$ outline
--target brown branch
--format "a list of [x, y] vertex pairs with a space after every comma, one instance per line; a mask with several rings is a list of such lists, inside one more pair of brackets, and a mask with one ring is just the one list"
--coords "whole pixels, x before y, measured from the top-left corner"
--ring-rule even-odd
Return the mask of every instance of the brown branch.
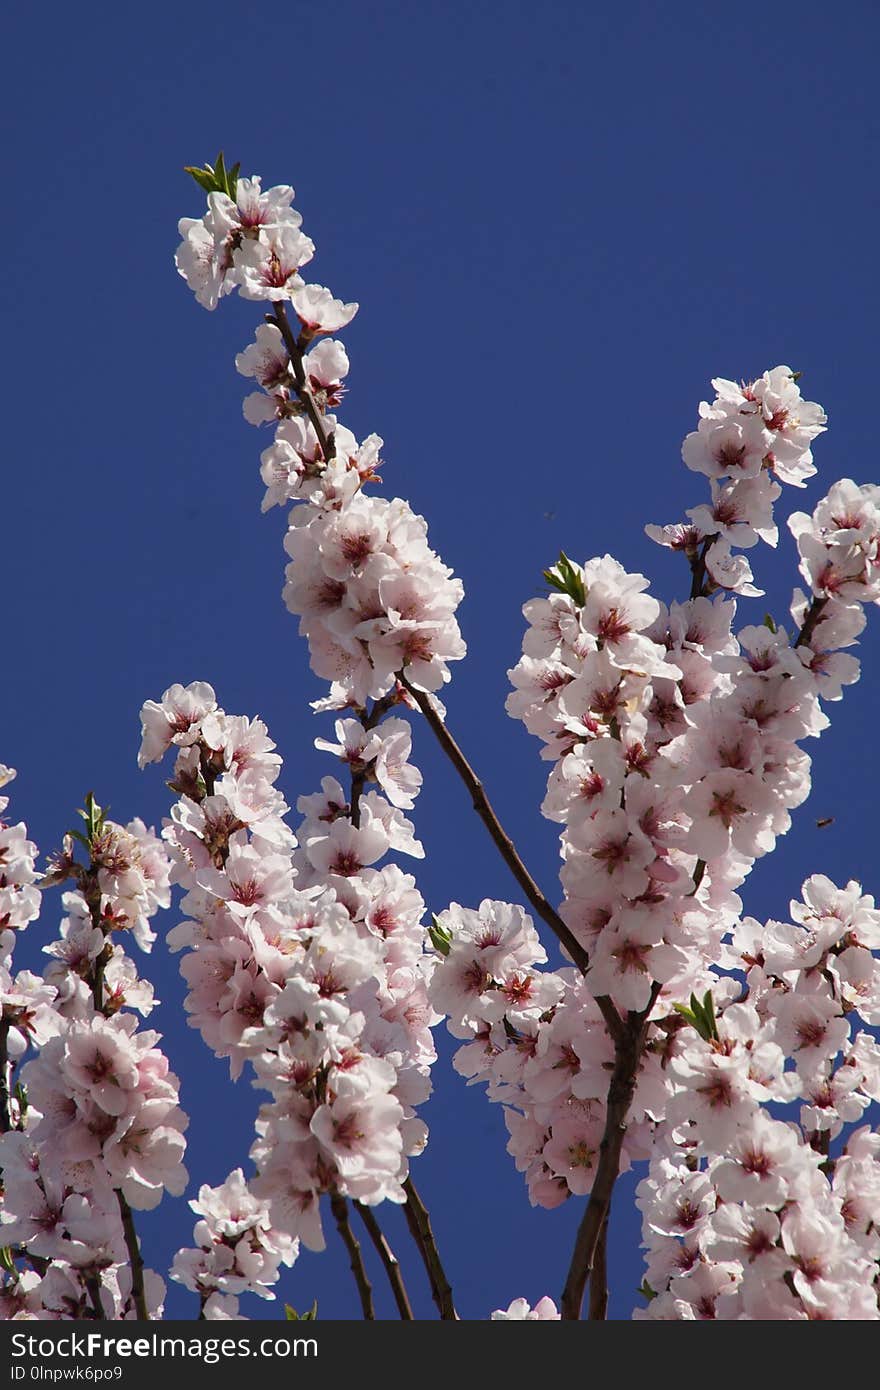
[[294, 335], [287, 317], [285, 306], [277, 301], [273, 306], [273, 314], [266, 317], [279, 328], [289, 355], [293, 371], [297, 396], [304, 408], [315, 431], [325, 462], [335, 457], [335, 436], [327, 431], [323, 417], [316, 404], [306, 378], [303, 360], [303, 350]]
[[499, 851], [534, 909], [550, 928], [583, 972], [589, 965], [588, 954], [550, 904], [530, 874], [520, 857], [510, 837], [502, 827], [479, 779], [454, 738], [434, 708], [429, 695], [411, 685], [404, 673], [398, 678], [416, 702], [439, 742], [471, 794], [474, 808], [488, 830]]
[[706, 592], [706, 558], [710, 547], [718, 538], [718, 534], [716, 533], [705, 538], [698, 555], [688, 556], [692, 578], [691, 591], [689, 597], [692, 600], [702, 596], [708, 596]]
[[808, 644], [828, 602], [828, 597], [813, 597], [800, 631], [794, 644], [795, 649]]
[[[392, 691], [374, 702], [371, 709], [364, 708], [356, 712], [363, 728], [368, 731], [373, 729], [381, 722], [392, 707], [399, 703], [397, 685]], [[360, 802], [367, 780], [366, 769], [352, 772], [349, 818], [354, 827], [358, 828], [360, 824]]]
[[[458, 744], [434, 708], [430, 696], [410, 684], [405, 674], [400, 673], [398, 679], [415, 701], [471, 795], [473, 806], [534, 910], [549, 927], [583, 974], [589, 967], [589, 955], [538, 887], [519, 855], [510, 837], [502, 826], [487, 796], [483, 786]], [[600, 995], [596, 1000], [611, 1035], [615, 1039], [622, 1035], [623, 1027], [620, 1016], [609, 997]]]
[[10, 1024], [8, 1020], [2, 1019], [0, 1023], [0, 1133], [8, 1133], [12, 1127], [9, 1084], [10, 1078], [8, 1050], [8, 1035]]
[[413, 1315], [398, 1261], [381, 1229], [372, 1208], [356, 1201], [354, 1204], [367, 1230], [384, 1266], [401, 1319], [413, 1321]]
[[607, 1246], [611, 1207], [609, 1203], [596, 1247], [590, 1279], [589, 1292], [589, 1320], [606, 1320], [608, 1303]]
[[360, 827], [360, 801], [364, 790], [366, 779], [365, 772], [353, 772], [351, 776], [349, 818], [352, 825], [356, 829]]
[[428, 1277], [433, 1300], [438, 1309], [441, 1320], [458, 1320], [453, 1299], [453, 1291], [443, 1267], [432, 1228], [428, 1211], [421, 1199], [410, 1177], [403, 1184], [408, 1198], [404, 1206], [404, 1214], [424, 1264]]
[[112, 942], [108, 940], [110, 932], [105, 924], [102, 914], [102, 896], [98, 876], [98, 866], [91, 856], [88, 870], [76, 865], [79, 872], [79, 887], [89, 912], [93, 928], [101, 933], [104, 938], [104, 943], [85, 979], [91, 990], [95, 1013], [104, 1013], [104, 970], [113, 954]]
[[353, 1233], [348, 1216], [348, 1205], [345, 1197], [335, 1192], [330, 1195], [331, 1208], [340, 1235], [349, 1255], [350, 1265], [358, 1290], [364, 1319], [375, 1320], [375, 1315], [372, 1298], [372, 1288], [366, 1273], [359, 1243]]
[[579, 1228], [561, 1303], [561, 1315], [564, 1320], [579, 1320], [585, 1287], [595, 1265], [600, 1236], [609, 1211], [612, 1194], [619, 1173], [621, 1150], [626, 1131], [626, 1120], [635, 1089], [638, 1069], [644, 1046], [650, 1014], [661, 987], [655, 983], [646, 1010], [637, 1013], [630, 1010], [620, 1038], [615, 1041], [615, 1062], [608, 1094], [605, 1126], [600, 1146], [598, 1167], [586, 1209]]
[[[94, 1009], [96, 1013], [103, 1013], [105, 1008], [104, 993], [104, 976], [106, 967], [113, 955], [113, 949], [112, 942], [105, 940], [105, 944], [95, 959], [94, 970], [91, 976], [91, 984]], [[109, 934], [105, 933], [105, 937]]]
[[150, 1320], [147, 1308], [144, 1284], [144, 1266], [131, 1209], [121, 1189], [115, 1189], [121, 1217], [132, 1277], [132, 1295], [138, 1320], [145, 1321]]

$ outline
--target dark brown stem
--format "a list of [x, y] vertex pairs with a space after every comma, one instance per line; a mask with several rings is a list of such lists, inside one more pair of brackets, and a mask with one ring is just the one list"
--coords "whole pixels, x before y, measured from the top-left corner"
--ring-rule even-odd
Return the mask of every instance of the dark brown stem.
[[360, 802], [365, 786], [366, 777], [364, 772], [352, 772], [351, 778], [349, 818], [353, 827], [360, 828]]
[[293, 371], [297, 395], [306, 412], [318, 439], [325, 462], [331, 460], [335, 454], [335, 437], [327, 430], [325, 421], [315, 402], [306, 378], [303, 360], [303, 352], [293, 333], [283, 304], [279, 302], [273, 306], [273, 313], [269, 318], [279, 329], [285, 342]]
[[576, 1320], [580, 1318], [585, 1287], [594, 1267], [599, 1240], [609, 1210], [612, 1194], [619, 1172], [622, 1146], [626, 1131], [626, 1120], [632, 1100], [648, 1027], [648, 1020], [661, 986], [655, 982], [647, 1008], [639, 1013], [630, 1011], [621, 1035], [615, 1042], [615, 1061], [608, 1093], [605, 1127], [600, 1145], [598, 1167], [586, 1209], [579, 1228], [561, 1303], [561, 1315], [564, 1320]]
[[363, 1319], [375, 1320], [375, 1315], [372, 1298], [372, 1288], [366, 1273], [359, 1243], [353, 1233], [348, 1216], [348, 1205], [345, 1197], [338, 1193], [332, 1193], [330, 1198], [331, 1208], [340, 1235], [349, 1255], [350, 1265], [357, 1287], [362, 1309]]
[[[371, 730], [379, 724], [392, 707], [398, 703], [398, 690], [396, 684], [394, 689], [386, 695], [374, 702], [371, 709], [365, 708], [358, 712], [359, 721], [365, 730]], [[360, 801], [367, 779], [366, 770], [352, 771], [349, 819], [354, 827], [358, 828], [360, 824]]]
[[610, 1203], [601, 1229], [595, 1252], [589, 1287], [589, 1320], [606, 1320], [608, 1303], [607, 1246], [611, 1209]]
[[794, 644], [795, 648], [808, 644], [828, 602], [828, 597], [818, 598], [814, 597], [809, 608], [800, 631]]
[[8, 1020], [1, 1020], [0, 1025], [0, 1133], [8, 1133], [12, 1127], [10, 1104], [8, 1043], [8, 1033], [10, 1025]]
[[356, 1201], [355, 1206], [366, 1228], [384, 1266], [401, 1319], [413, 1321], [413, 1315], [398, 1261], [381, 1229], [372, 1208]]
[[85, 978], [91, 989], [95, 1013], [104, 1013], [104, 974], [106, 966], [113, 954], [113, 947], [102, 914], [102, 895], [98, 878], [98, 866], [92, 858], [88, 870], [81, 870], [80, 889], [89, 911], [93, 927], [105, 936], [105, 942], [94, 961], [93, 967]]
[[95, 960], [94, 970], [91, 977], [93, 1001], [95, 1012], [101, 1014], [104, 1010], [104, 998], [103, 993], [105, 968], [113, 954], [113, 948], [111, 943], [107, 942], [102, 948]]
[[86, 1287], [95, 1317], [100, 1320], [104, 1320], [106, 1316], [102, 1305], [101, 1292], [102, 1287], [100, 1277], [96, 1274], [87, 1277], [85, 1281]]
[[138, 1320], [143, 1321], [150, 1320], [147, 1308], [144, 1284], [144, 1266], [131, 1209], [121, 1189], [115, 1189], [119, 1207], [132, 1276], [132, 1295]]
[[698, 554], [688, 557], [692, 576], [691, 591], [689, 596], [691, 600], [701, 596], [706, 596], [706, 558], [710, 547], [718, 537], [716, 533], [705, 538]]
[[[473, 806], [534, 910], [550, 928], [583, 974], [589, 967], [589, 955], [538, 887], [519, 855], [510, 837], [503, 828], [487, 796], [482, 784], [454, 738], [436, 711], [428, 695], [410, 684], [405, 674], [400, 673], [399, 680], [415, 701], [471, 795]], [[610, 1033], [615, 1039], [622, 1034], [623, 1027], [619, 1014], [607, 995], [596, 998]]]
[[441, 1320], [457, 1320], [458, 1316], [455, 1309], [452, 1289], [443, 1267], [432, 1228], [429, 1214], [416, 1189], [411, 1178], [407, 1178], [403, 1186], [407, 1196], [404, 1212], [409, 1228], [421, 1255], [428, 1277], [433, 1300], [438, 1309]]

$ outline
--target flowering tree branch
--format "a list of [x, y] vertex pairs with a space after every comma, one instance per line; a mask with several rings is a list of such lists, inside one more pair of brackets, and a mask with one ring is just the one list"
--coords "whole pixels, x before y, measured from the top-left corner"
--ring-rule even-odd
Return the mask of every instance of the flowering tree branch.
[[[852, 648], [880, 594], [880, 486], [839, 481], [812, 511], [789, 516], [806, 588], [791, 599], [795, 639], [771, 617], [735, 632], [736, 601], [760, 596], [742, 549], [779, 540], [773, 509], [786, 483], [801, 487], [815, 472], [811, 447], [827, 420], [785, 365], [745, 382], [718, 379], [681, 451], [686, 466], [708, 479], [710, 496], [677, 525], [646, 528], [652, 539], [687, 556], [691, 597], [666, 607], [609, 554], [545, 571], [551, 592], [525, 604], [527, 626], [506, 709], [542, 741], [551, 767], [542, 813], [560, 825], [563, 903], [556, 912], [532, 878], [433, 700], [466, 652], [455, 616], [464, 588], [427, 542], [427, 525], [402, 499], [378, 496], [381, 438], [357, 439], [336, 416], [350, 362], [336, 335], [358, 311], [299, 274], [315, 252], [287, 186], [266, 190], [219, 159], [192, 175], [209, 196], [205, 214], [181, 220], [177, 266], [207, 309], [234, 290], [270, 310], [235, 366], [259, 388], [243, 402], [246, 419], [275, 431], [260, 460], [266, 507], [291, 504], [284, 597], [330, 690], [313, 708], [336, 713], [336, 742], [315, 740], [351, 772], [350, 795], [333, 776], [298, 801], [295, 833], [277, 783], [281, 760], [262, 722], [224, 713], [207, 683], [174, 686], [142, 709], [141, 766], [176, 748], [172, 788], [179, 797], [159, 839], [139, 821], [118, 827], [88, 797], [85, 835], [74, 832], [41, 880], [25, 827], [0, 819], [0, 1161], [4, 1170], [0, 1313], [11, 1318], [163, 1317], [162, 1279], [144, 1269], [133, 1214], [187, 1187], [177, 1078], [139, 1020], [155, 1003], [121, 941], [151, 948], [150, 916], [181, 886], [185, 916], [168, 936], [182, 958], [190, 1020], [236, 1077], [247, 1064], [267, 1097], [257, 1118], [250, 1179], [238, 1167], [219, 1187], [199, 1187], [193, 1247], [177, 1251], [170, 1274], [198, 1297], [200, 1319], [237, 1318], [239, 1294], [266, 1295], [301, 1247], [323, 1249], [322, 1198], [326, 1195], [350, 1259], [365, 1316], [374, 1318], [370, 1285], [349, 1215], [354, 1202], [387, 1273], [401, 1318], [413, 1318], [399, 1266], [376, 1216], [382, 1200], [402, 1203], [442, 1320], [457, 1316], [428, 1215], [409, 1173], [428, 1136], [418, 1109], [429, 1097], [436, 1015], [460, 1042], [455, 1069], [503, 1103], [511, 1153], [537, 1206], [586, 1199], [562, 1299], [565, 1320], [579, 1319], [588, 1282], [590, 1320], [607, 1317], [609, 1213], [618, 1172], [644, 1161], [638, 1192], [648, 1264], [637, 1319], [878, 1319], [878, 1134], [861, 1118], [880, 1093], [880, 912], [859, 885], [809, 877], [787, 923], [742, 918], [738, 889], [758, 858], [772, 850], [808, 793], [810, 759], [800, 745], [830, 723], [826, 709], [860, 673]], [[554, 968], [524, 907], [484, 899], [476, 909], [452, 903], [428, 925], [416, 881], [385, 854], [424, 855], [408, 813], [421, 786], [408, 721], [386, 715], [405, 702], [424, 714], [530, 906], [575, 963]], [[16, 934], [39, 915], [41, 888], [74, 879], [44, 975], [10, 969]], [[558, 1319], [556, 1306], [547, 1298], [494, 1311], [495, 1319]], [[74, 837], [90, 852], [85, 868], [72, 859]]]

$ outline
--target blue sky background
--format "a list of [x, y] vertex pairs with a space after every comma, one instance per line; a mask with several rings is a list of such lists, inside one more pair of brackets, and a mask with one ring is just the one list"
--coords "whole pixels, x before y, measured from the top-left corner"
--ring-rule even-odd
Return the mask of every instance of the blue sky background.
[[[561, 547], [579, 560], [605, 551], [653, 576], [658, 597], [685, 596], [684, 565], [643, 538], [643, 523], [672, 521], [704, 498], [703, 481], [678, 461], [711, 375], [750, 376], [782, 361], [805, 373], [802, 389], [828, 409], [831, 428], [815, 449], [821, 476], [781, 504], [810, 508], [836, 476], [876, 481], [877, 145], [876, 56], [880, 18], [869, 0], [829, 8], [816, 0], [735, 11], [717, 4], [475, 3], [292, 3], [253, 11], [221, 0], [207, 8], [48, 4], [6, 15], [6, 465], [1, 508], [5, 639], [0, 690], [0, 759], [19, 767], [13, 805], [45, 852], [56, 846], [89, 787], [123, 821], [137, 814], [158, 825], [169, 804], [160, 771], [137, 772], [138, 708], [173, 682], [210, 679], [227, 711], [262, 715], [286, 758], [282, 784], [291, 801], [333, 767], [311, 744], [332, 727], [307, 710], [320, 688], [282, 600], [282, 514], [259, 515], [258, 451], [269, 441], [243, 422], [234, 356], [251, 338], [259, 307], [234, 298], [212, 315], [199, 308], [172, 266], [178, 216], [201, 214], [202, 194], [180, 171], [224, 151], [267, 183], [290, 182], [318, 251], [312, 276], [363, 307], [345, 338], [353, 363], [342, 419], [361, 437], [374, 429], [385, 438], [385, 487], [428, 516], [432, 543], [466, 583], [461, 623], [471, 651], [448, 689], [449, 724], [472, 755], [502, 817], [548, 895], [557, 894], [556, 830], [538, 812], [546, 770], [534, 741], [502, 711], [523, 628], [520, 610]], [[559, 1295], [581, 1206], [534, 1212], [507, 1154], [501, 1111], [451, 1073], [445, 1039], [427, 1116], [433, 1139], [414, 1176], [429, 1206], [463, 1317], [480, 1318], [517, 1296]], [[788, 838], [745, 886], [747, 912], [779, 916], [811, 870], [880, 890], [876, 846], [877, 622], [872, 614], [860, 683], [813, 754], [815, 791]], [[184, 1022], [177, 964], [159, 942], [147, 967], [164, 1005], [154, 1016], [182, 1080], [193, 1191], [245, 1161], [258, 1097], [243, 1080], [235, 1089]], [[424, 729], [415, 754], [427, 777], [415, 819], [431, 855], [418, 874], [429, 907], [517, 896], [515, 886]], [[345, 1257], [331, 1229], [326, 1255], [304, 1255], [282, 1282], [282, 1297], [332, 1318], [359, 1316]], [[612, 1317], [628, 1318], [642, 1274], [629, 1185], [622, 1181], [612, 1223]], [[794, 546], [786, 532], [778, 554], [751, 552], [768, 599], [742, 604], [742, 622], [785, 611], [795, 577]], [[147, 1260], [162, 1272], [194, 1220], [182, 1198], [140, 1222]], [[421, 1316], [433, 1310], [399, 1212], [382, 1211]], [[54, 933], [61, 901], [51, 901], [17, 957], [24, 965]], [[169, 1316], [194, 1316], [194, 1298], [170, 1285]], [[282, 1306], [247, 1300], [249, 1316], [279, 1316]], [[380, 1312], [394, 1314], [375, 1269]]]

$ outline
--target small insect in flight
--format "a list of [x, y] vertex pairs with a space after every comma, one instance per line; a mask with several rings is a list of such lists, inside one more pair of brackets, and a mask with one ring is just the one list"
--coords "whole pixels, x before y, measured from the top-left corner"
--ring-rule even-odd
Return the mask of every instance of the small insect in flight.
[[824, 828], [834, 823], [834, 816], [830, 817], [822, 818], [817, 820], [816, 823], [817, 828]]

